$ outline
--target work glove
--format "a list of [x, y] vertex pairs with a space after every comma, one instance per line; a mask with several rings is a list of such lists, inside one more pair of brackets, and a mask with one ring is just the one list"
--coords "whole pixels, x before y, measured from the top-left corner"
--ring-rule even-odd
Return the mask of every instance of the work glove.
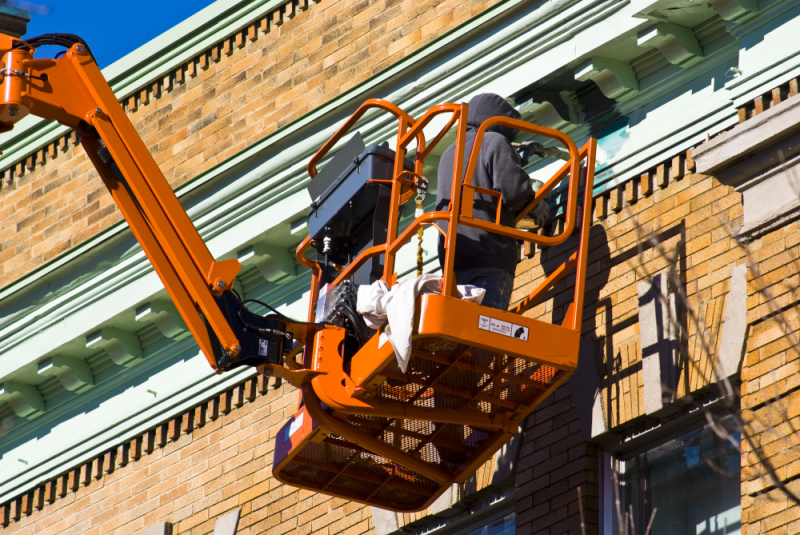
[[528, 165], [530, 156], [534, 153], [541, 148], [541, 144], [532, 141], [529, 141], [518, 144], [515, 148], [517, 153], [520, 158], [522, 166], [524, 167]]
[[544, 226], [549, 216], [550, 208], [546, 201], [546, 199], [542, 199], [534, 208], [531, 213], [531, 216], [535, 223], [540, 227]]
[[538, 227], [540, 228], [544, 226], [549, 216], [549, 211], [550, 209], [545, 200], [542, 200], [529, 214], [525, 216], [517, 223], [516, 228], [528, 230], [532, 230]]

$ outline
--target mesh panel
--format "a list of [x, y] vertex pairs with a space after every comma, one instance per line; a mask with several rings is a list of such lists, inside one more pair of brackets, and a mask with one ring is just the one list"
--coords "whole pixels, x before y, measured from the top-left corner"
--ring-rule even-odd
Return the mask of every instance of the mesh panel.
[[329, 471], [323, 470], [319, 468], [307, 465], [301, 462], [296, 462], [293, 460], [287, 464], [287, 466], [282, 469], [282, 473], [287, 477], [293, 479], [300, 480], [307, 484], [314, 486], [321, 486], [333, 478], [335, 474]]
[[361, 496], [365, 499], [377, 489], [378, 483], [366, 481], [363, 479], [346, 475], [340, 475], [328, 486], [328, 490], [335, 491], [343, 491]]
[[[432, 409], [445, 409], [486, 414], [506, 414], [537, 402], [545, 392], [564, 373], [553, 367], [440, 338], [420, 337], [413, 340], [413, 353], [405, 374], [401, 372], [396, 360], [392, 359], [380, 374], [387, 377], [378, 387], [376, 393], [383, 400], [404, 403]], [[381, 424], [382, 433], [370, 428], [369, 434], [390, 445], [434, 465], [447, 469], [457, 468], [467, 462], [486, 442], [495, 436], [495, 431], [479, 429], [464, 425], [446, 424], [417, 420], [386, 420]], [[360, 417], [351, 417], [351, 422], [365, 430], [359, 423]]]
[[[387, 378], [375, 390], [379, 399], [421, 407], [494, 415], [505, 415], [539, 402], [547, 389], [565, 373], [550, 366], [438, 338], [416, 338], [413, 343], [414, 350], [406, 372], [402, 373], [394, 358], [379, 374]], [[386, 458], [364, 450], [356, 443], [358, 434], [346, 438], [329, 435], [322, 444], [306, 443], [282, 472], [284, 476], [295, 479], [308, 487], [374, 504], [387, 504], [406, 509], [422, 507], [442, 486], [420, 473], [412, 471]], [[397, 450], [415, 457], [434, 467], [456, 474], [470, 464], [491, 454], [502, 431], [426, 420], [396, 419], [349, 414], [346, 418], [354, 432], [368, 435]]]
[[281, 470], [282, 476], [288, 480], [292, 480], [320, 491], [366, 501], [375, 499], [403, 507], [421, 507], [440, 487], [435, 481], [407, 469], [382, 456], [376, 455], [341, 437], [331, 435], [321, 444], [306, 442], [300, 446], [301, 450]]
[[352, 455], [352, 450], [328, 443], [321, 444], [309, 443], [301, 452], [298, 456], [299, 459], [307, 459], [312, 461], [321, 462], [339, 467], [347, 462]]

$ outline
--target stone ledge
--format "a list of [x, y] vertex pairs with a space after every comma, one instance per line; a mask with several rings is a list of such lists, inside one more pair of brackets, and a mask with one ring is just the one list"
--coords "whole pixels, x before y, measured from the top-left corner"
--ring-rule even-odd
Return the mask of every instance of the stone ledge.
[[784, 226], [797, 220], [800, 219], [800, 198], [780, 206], [774, 211], [762, 219], [753, 221], [736, 228], [732, 232], [732, 237], [737, 240], [743, 243], [748, 243]]
[[692, 153], [699, 173], [712, 174], [733, 164], [739, 160], [791, 134], [800, 129], [800, 94], [788, 99], [779, 105], [761, 113], [756, 117], [738, 125], [728, 132], [720, 135], [715, 139], [696, 148]]

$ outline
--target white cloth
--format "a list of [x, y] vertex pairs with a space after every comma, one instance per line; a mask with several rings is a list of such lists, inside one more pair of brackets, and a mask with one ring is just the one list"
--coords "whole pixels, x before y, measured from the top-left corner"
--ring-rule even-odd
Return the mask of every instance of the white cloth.
[[[384, 327], [379, 339], [379, 347], [390, 341], [394, 349], [400, 369], [405, 373], [411, 354], [411, 341], [416, 299], [420, 294], [441, 293], [441, 277], [437, 275], [427, 274], [414, 279], [406, 280], [397, 284], [391, 290], [384, 281], [377, 281], [370, 286], [364, 285], [358, 286], [357, 311], [362, 314], [368, 326], [373, 329]], [[458, 285], [458, 292], [462, 299], [480, 304], [486, 291], [473, 285]]]

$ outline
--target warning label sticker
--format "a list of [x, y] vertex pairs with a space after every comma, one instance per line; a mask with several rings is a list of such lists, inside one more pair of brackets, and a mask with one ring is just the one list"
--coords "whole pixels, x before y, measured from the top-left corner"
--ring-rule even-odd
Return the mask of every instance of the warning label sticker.
[[296, 432], [302, 427], [304, 418], [304, 413], [301, 413], [299, 417], [292, 422], [289, 427], [285, 430], [284, 442], [288, 441], [292, 435]]
[[269, 341], [265, 339], [260, 339], [259, 342], [259, 355], [262, 356], [266, 356], [268, 355], [269, 347]]
[[529, 329], [526, 327], [486, 316], [480, 315], [478, 328], [508, 337], [517, 338], [523, 341], [527, 341]]

